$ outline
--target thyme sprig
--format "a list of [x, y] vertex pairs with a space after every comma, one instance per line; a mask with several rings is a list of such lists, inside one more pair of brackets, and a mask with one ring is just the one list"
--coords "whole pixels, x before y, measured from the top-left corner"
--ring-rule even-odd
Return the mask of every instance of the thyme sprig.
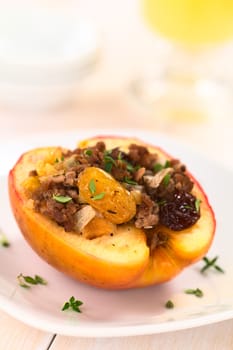
[[203, 260], [205, 264], [201, 269], [200, 272], [203, 273], [207, 270], [211, 268], [213, 268], [219, 272], [222, 273], [226, 272], [218, 265], [216, 263], [219, 257], [217, 256], [212, 259], [209, 259], [209, 258], [205, 256], [203, 259]]
[[37, 284], [43, 285], [47, 285], [47, 281], [45, 279], [38, 275], [33, 276], [35, 277], [27, 276], [26, 276], [21, 273], [17, 276], [17, 279], [20, 286], [24, 288], [28, 288], [28, 290], [31, 286], [29, 285], [39, 285]]
[[72, 297], [70, 297], [69, 301], [65, 302], [65, 303], [62, 308], [61, 310], [64, 311], [68, 309], [72, 309], [73, 311], [81, 313], [80, 307], [83, 303], [82, 301], [78, 300], [77, 301], [73, 295]]
[[196, 295], [194, 296], [201, 298], [199, 297], [203, 297], [204, 294], [202, 290], [198, 288], [194, 289], [189, 289], [185, 290], [186, 295], [187, 294], [189, 294]]

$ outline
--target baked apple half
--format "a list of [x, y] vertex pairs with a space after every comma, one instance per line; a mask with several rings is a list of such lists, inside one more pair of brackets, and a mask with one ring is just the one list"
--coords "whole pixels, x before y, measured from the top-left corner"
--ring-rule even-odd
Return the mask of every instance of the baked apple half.
[[20, 230], [34, 251], [52, 266], [78, 280], [98, 287], [112, 289], [123, 289], [141, 287], [162, 283], [173, 278], [187, 266], [202, 258], [208, 250], [214, 237], [215, 227], [215, 218], [207, 198], [199, 184], [187, 171], [185, 165], [156, 146], [148, 145], [138, 140], [118, 137], [95, 137], [81, 142], [75, 150], [69, 150], [58, 147], [38, 148], [23, 154], [9, 174], [9, 193], [12, 209]]

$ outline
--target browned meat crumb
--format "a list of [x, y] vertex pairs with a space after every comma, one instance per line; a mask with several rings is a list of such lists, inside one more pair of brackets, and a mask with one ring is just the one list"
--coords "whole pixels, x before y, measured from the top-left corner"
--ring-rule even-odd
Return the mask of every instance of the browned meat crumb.
[[142, 203], [138, 206], [136, 216], [135, 226], [138, 228], [150, 228], [158, 224], [159, 220], [159, 206], [153, 201], [151, 199], [148, 195], [143, 193], [142, 196]]
[[154, 154], [150, 153], [146, 147], [135, 144], [131, 144], [129, 147], [129, 152], [128, 157], [130, 161], [132, 164], [137, 165], [139, 164], [141, 167], [145, 167], [147, 169], [152, 170], [158, 158], [157, 154]]

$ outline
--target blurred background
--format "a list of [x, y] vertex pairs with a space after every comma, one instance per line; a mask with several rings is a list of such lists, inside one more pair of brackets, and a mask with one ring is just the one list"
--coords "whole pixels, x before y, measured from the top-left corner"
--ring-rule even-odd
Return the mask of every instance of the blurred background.
[[233, 121], [233, 0], [97, 0], [60, 0], [16, 1], [0, 1], [0, 124], [2, 140], [28, 135], [34, 132], [40, 133], [83, 128], [138, 128], [162, 132], [193, 145], [202, 152], [214, 157], [220, 158], [227, 164], [230, 155], [229, 151]]

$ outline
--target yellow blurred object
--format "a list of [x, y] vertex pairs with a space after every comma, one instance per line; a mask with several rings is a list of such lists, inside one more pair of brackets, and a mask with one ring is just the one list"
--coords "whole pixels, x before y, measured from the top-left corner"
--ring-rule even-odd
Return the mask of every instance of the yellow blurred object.
[[170, 40], [176, 41], [189, 46], [195, 45], [212, 44], [227, 41], [233, 38], [233, 0], [143, 0], [143, 15], [151, 28]]
[[199, 108], [200, 109], [195, 109], [179, 106], [181, 107], [177, 108], [172, 105], [170, 106], [172, 107], [163, 108], [162, 110], [164, 118], [165, 119], [173, 122], [177, 122], [184, 123], [182, 122], [189, 123], [199, 123], [207, 120], [209, 116], [208, 115], [205, 111], [206, 110]]

